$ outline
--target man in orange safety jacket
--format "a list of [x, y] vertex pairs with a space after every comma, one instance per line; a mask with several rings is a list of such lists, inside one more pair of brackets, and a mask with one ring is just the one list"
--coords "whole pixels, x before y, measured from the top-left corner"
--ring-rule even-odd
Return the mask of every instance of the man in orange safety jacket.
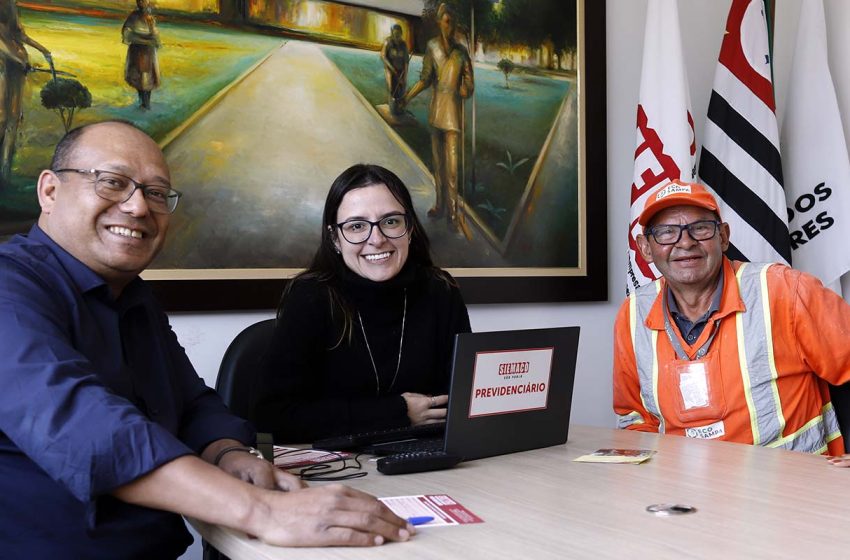
[[733, 262], [723, 254], [729, 246], [729, 225], [721, 220], [716, 200], [702, 185], [672, 181], [650, 194], [638, 221], [645, 230], [636, 238], [641, 256], [657, 267], [663, 278], [636, 290], [623, 304], [616, 319], [613, 380], [614, 406], [620, 428], [723, 440], [815, 453], [842, 454], [845, 448], [826, 382], [839, 385], [850, 381], [850, 306], [814, 277], [783, 265]]

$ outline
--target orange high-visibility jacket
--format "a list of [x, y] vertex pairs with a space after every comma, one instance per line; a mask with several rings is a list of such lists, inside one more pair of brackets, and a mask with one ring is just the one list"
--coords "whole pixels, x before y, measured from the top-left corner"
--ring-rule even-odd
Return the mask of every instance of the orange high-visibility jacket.
[[638, 289], [623, 304], [616, 319], [613, 380], [614, 406], [620, 428], [725, 440], [818, 453], [843, 454], [843, 443], [826, 382], [836, 384], [850, 383], [850, 306], [812, 276], [778, 264], [733, 263], [724, 256], [722, 268], [724, 279], [720, 305], [697, 341], [689, 346], [670, 317], [670, 324], [684, 351], [692, 358], [713, 333], [715, 320], [719, 320], [717, 333], [704, 359], [709, 363], [708, 381], [716, 411], [712, 417], [694, 418], [682, 412], [680, 391], [668, 365], [677, 359], [665, 329], [662, 295], [667, 288], [663, 279]]

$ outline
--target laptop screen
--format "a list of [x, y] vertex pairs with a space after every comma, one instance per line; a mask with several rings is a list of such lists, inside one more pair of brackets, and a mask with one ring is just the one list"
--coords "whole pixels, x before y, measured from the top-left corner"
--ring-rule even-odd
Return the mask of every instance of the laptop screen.
[[445, 451], [468, 460], [561, 444], [567, 440], [579, 334], [579, 327], [555, 328], [457, 334], [456, 338], [445, 440]]

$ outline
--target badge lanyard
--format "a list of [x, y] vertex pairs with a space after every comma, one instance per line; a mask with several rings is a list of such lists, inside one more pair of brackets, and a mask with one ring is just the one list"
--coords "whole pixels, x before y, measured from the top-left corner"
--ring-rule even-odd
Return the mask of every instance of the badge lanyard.
[[[691, 361], [692, 359], [685, 352], [678, 338], [675, 334], [669, 318], [668, 297], [668, 293], [665, 289], [663, 296], [663, 310], [665, 331], [678, 358], [685, 361]], [[719, 329], [719, 318], [713, 322], [713, 331], [706, 342], [697, 350], [696, 359], [700, 359], [705, 356]]]
[[697, 422], [710, 421], [718, 421], [722, 431], [722, 419], [725, 415], [725, 406], [722, 391], [712, 390], [712, 378], [710, 362], [705, 357], [719, 329], [720, 319], [714, 320], [709, 328], [714, 328], [706, 342], [698, 348], [694, 359], [690, 358], [684, 350], [679, 338], [675, 334], [669, 317], [668, 292], [665, 290], [663, 297], [665, 331], [677, 357], [667, 368], [671, 376], [671, 380], [678, 388], [676, 395], [677, 400], [674, 410], [677, 420], [684, 425], [693, 428]]

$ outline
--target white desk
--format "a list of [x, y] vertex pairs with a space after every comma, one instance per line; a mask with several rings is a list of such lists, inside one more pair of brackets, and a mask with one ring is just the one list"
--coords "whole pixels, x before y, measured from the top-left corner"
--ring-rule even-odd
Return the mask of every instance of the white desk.
[[[823, 457], [722, 442], [697, 440], [573, 425], [567, 445], [463, 463], [454, 469], [409, 475], [384, 476], [374, 470], [374, 463], [366, 462], [370, 475], [350, 485], [379, 496], [447, 493], [486, 522], [450, 527], [422, 528], [410, 542], [363, 549], [337, 548], [289, 549], [267, 546], [238, 533], [191, 520], [197, 531], [231, 559], [431, 559], [435, 560], [605, 558], [809, 558], [846, 557], [850, 552], [850, 469], [831, 467]], [[656, 449], [658, 454], [642, 465], [573, 463], [576, 456], [609, 447]], [[698, 513], [674, 517], [657, 517], [645, 511], [647, 505], [664, 502], [681, 503], [698, 507]]]

